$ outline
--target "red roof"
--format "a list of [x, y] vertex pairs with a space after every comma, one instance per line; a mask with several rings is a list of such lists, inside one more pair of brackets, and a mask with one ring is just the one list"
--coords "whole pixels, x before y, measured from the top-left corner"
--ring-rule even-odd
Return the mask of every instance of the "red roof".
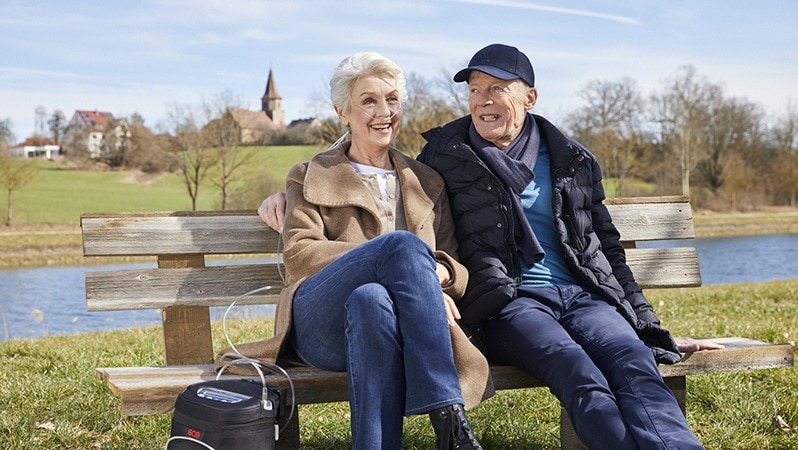
[[76, 110], [75, 115], [85, 126], [93, 128], [103, 128], [110, 121], [115, 120], [112, 113], [108, 112], [93, 110]]
[[24, 141], [24, 146], [35, 146], [52, 145], [56, 145], [53, 139], [48, 137], [29, 137]]

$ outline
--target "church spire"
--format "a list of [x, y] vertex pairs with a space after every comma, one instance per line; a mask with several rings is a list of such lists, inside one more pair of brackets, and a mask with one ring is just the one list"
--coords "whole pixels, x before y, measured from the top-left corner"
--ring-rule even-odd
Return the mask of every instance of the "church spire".
[[279, 126], [285, 126], [284, 113], [281, 107], [281, 103], [282, 99], [280, 95], [277, 91], [272, 69], [270, 68], [265, 92], [262, 98], [262, 109], [273, 122], [274, 123]]

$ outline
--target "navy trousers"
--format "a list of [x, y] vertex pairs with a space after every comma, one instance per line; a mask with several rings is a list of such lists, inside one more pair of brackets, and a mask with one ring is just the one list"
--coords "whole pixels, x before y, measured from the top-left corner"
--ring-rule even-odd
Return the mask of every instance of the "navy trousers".
[[519, 296], [484, 326], [489, 357], [494, 362], [513, 365], [540, 379], [560, 401], [567, 412], [580, 439], [590, 449], [698, 449], [703, 448], [689, 428], [674, 396], [661, 377], [651, 350], [639, 339], [631, 326], [605, 299], [578, 286], [522, 287]]

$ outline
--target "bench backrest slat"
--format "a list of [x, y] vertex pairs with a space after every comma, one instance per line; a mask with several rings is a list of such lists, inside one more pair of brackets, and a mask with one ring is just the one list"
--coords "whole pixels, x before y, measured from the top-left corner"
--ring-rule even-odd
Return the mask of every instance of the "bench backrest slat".
[[[689, 202], [686, 197], [656, 197], [652, 198], [632, 198], [608, 199], [605, 203], [620, 234], [622, 241], [631, 242], [640, 241], [683, 239], [691, 239], [695, 237], [695, 233], [692, 218], [692, 212]], [[647, 200], [655, 199], [660, 201]]]
[[[228, 306], [235, 300], [237, 305], [260, 304], [275, 304], [283, 284], [276, 266], [272, 264], [249, 264], [245, 265], [218, 266], [199, 268], [164, 269], [138, 269], [90, 272], [85, 273], [87, 311], [101, 311], [147, 309], [154, 309], [183, 306]], [[246, 293], [267, 286], [272, 286], [269, 290], [238, 298]]]
[[181, 254], [228, 254], [275, 253], [279, 234], [266, 227], [254, 211], [135, 213], [97, 214], [83, 214], [81, 220], [84, 256], [127, 256]]
[[[246, 254], [273, 253], [277, 251], [279, 235], [264, 225], [254, 210], [240, 211], [169, 212], [136, 213], [83, 214], [81, 218], [84, 252], [85, 256], [126, 256], [182, 254]], [[685, 197], [664, 197], [671, 202], [656, 202], [647, 198], [621, 199], [608, 199], [607, 206], [624, 242], [672, 239], [692, 239], [694, 234], [690, 204]]]
[[[275, 303], [283, 282], [274, 264], [249, 264], [199, 268], [163, 269], [137, 269], [96, 272], [86, 272], [85, 277], [87, 311], [100, 311], [164, 308], [180, 306], [228, 306], [240, 295], [265, 286], [272, 286], [270, 290], [236, 300], [238, 305]], [[688, 247], [674, 248], [627, 249], [627, 261], [635, 274], [636, 279], [643, 289], [666, 287], [690, 287], [699, 286], [701, 282], [695, 249]]]

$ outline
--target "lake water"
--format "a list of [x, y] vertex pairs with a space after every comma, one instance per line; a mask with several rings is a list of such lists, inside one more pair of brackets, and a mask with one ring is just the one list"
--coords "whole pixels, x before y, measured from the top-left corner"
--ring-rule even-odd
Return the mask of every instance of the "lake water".
[[[156, 310], [109, 312], [87, 312], [85, 306], [84, 271], [154, 267], [155, 263], [108, 266], [53, 267], [11, 270], [0, 270], [0, 339], [30, 338], [54, 334], [65, 334], [96, 330], [116, 329], [136, 326], [160, 324], [160, 312]], [[703, 285], [755, 282], [798, 277], [798, 234], [696, 239], [694, 243], [697, 249], [700, 262]], [[243, 306], [234, 308], [235, 314], [250, 317], [272, 314], [273, 306]], [[226, 308], [212, 308], [212, 318], [220, 319]], [[668, 246], [668, 242], [645, 243], [645, 247]]]

